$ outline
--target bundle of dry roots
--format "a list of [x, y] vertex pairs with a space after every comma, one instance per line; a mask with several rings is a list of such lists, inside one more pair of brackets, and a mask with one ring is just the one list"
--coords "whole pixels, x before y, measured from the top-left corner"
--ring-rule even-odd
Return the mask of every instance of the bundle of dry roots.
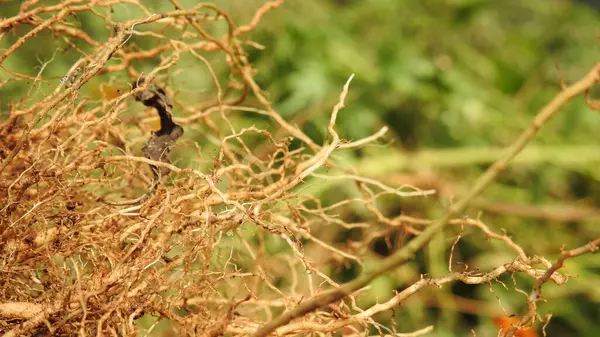
[[[337, 162], [333, 154], [376, 142], [387, 132], [385, 127], [368, 138], [350, 141], [339, 137], [335, 126], [352, 78], [342, 87], [338, 104], [331, 109], [325, 144], [318, 144], [299, 128], [278, 115], [254, 78], [256, 71], [247, 59], [248, 49], [258, 45], [246, 37], [273, 10], [282, 5], [283, 0], [265, 2], [246, 25], [235, 25], [236, 19], [212, 4], [200, 3], [188, 9], [171, 0], [172, 10], [155, 14], [136, 0], [94, 1], [69, 0], [48, 6], [39, 1], [24, 1], [15, 15], [0, 21], [0, 37], [15, 39], [0, 57], [4, 77], [0, 85], [25, 84], [30, 88], [23, 96], [13, 97], [0, 127], [0, 336], [126, 336], [151, 335], [160, 328], [164, 336], [244, 336], [330, 334], [363, 335], [374, 327], [381, 334], [404, 336], [405, 328], [381, 324], [373, 317], [378, 313], [397, 308], [402, 301], [423, 288], [454, 282], [487, 284], [508, 273], [523, 273], [537, 280], [528, 299], [530, 310], [504, 332], [510, 336], [532, 324], [544, 282], [565, 283], [566, 277], [555, 272], [565, 259], [595, 250], [599, 240], [562, 254], [555, 263], [543, 258], [533, 258], [507, 236], [498, 234], [479, 220], [461, 217], [465, 207], [532, 138], [540, 125], [572, 97], [592, 86], [598, 79], [596, 70], [559, 96], [513, 146], [511, 151], [474, 183], [473, 190], [457, 202], [440, 219], [433, 221], [402, 216], [386, 217], [375, 203], [380, 197], [419, 198], [436, 192], [407, 186], [396, 188], [360, 175]], [[354, 299], [373, 279], [410, 261], [445, 226], [470, 227], [506, 244], [514, 253], [514, 259], [485, 271], [462, 267], [439, 278], [415, 275], [403, 289], [382, 302], [363, 309], [357, 306]], [[21, 48], [43, 33], [69, 46], [79, 59], [62, 78], [46, 78], [43, 66], [37, 73], [21, 73], [2, 64], [8, 58], [20, 57]], [[178, 60], [189, 56], [212, 77], [210, 97], [192, 104], [178, 100], [179, 89], [168, 80], [178, 72]], [[357, 196], [328, 205], [304, 190], [310, 178], [325, 182], [350, 182], [356, 185]], [[371, 243], [401, 228], [411, 241], [380, 262], [364, 263]], [[101, 39], [70, 21], [86, 12], [104, 21], [106, 39]], [[268, 117], [277, 133], [230, 121], [240, 111]], [[356, 263], [363, 271], [351, 281], [342, 285], [331, 278], [336, 265]], [[337, 215], [350, 204], [359, 204], [368, 215], [366, 221], [354, 222]], [[117, 88], [113, 94], [94, 98], [84, 91], [95, 80]], [[356, 228], [363, 233], [359, 241], [340, 242], [326, 233]], [[125, 22], [114, 19], [113, 10], [118, 6], [133, 7], [140, 15]], [[142, 61], [154, 61], [153, 70], [145, 74], [138, 68]], [[208, 135], [202, 145], [194, 135], [200, 126]], [[435, 326], [423, 326], [409, 336], [426, 335]], [[218, 59], [227, 67], [215, 70], [207, 58]], [[141, 48], [143, 38], [152, 41], [152, 48]], [[448, 251], [460, 244], [458, 238]]]

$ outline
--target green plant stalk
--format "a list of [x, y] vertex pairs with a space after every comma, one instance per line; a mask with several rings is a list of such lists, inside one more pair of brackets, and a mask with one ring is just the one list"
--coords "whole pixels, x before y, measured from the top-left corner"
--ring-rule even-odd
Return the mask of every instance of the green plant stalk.
[[559, 93], [535, 116], [530, 125], [506, 150], [503, 156], [492, 165], [475, 181], [474, 185], [466, 195], [448, 209], [442, 217], [438, 219], [418, 236], [412, 240], [404, 247], [371, 268], [365, 270], [356, 278], [338, 288], [326, 291], [300, 304], [293, 309], [285, 311], [281, 316], [265, 324], [254, 333], [254, 337], [266, 336], [280, 327], [288, 323], [292, 320], [342, 299], [367, 285], [373, 280], [379, 276], [406, 263], [414, 258], [415, 254], [421, 249], [433, 238], [435, 234], [443, 230], [449, 220], [465, 210], [469, 203], [485, 189], [507, 166], [510, 161], [525, 148], [527, 144], [531, 141], [540, 129], [544, 125], [567, 103], [573, 98], [586, 92], [600, 80], [600, 63], [597, 63], [584, 77], [572, 85], [565, 88]]
[[[367, 156], [356, 163], [359, 173], [368, 176], [373, 176], [395, 172], [402, 170], [411, 170], [418, 171], [424, 168], [446, 168], [461, 167], [473, 165], [490, 164], [494, 162], [504, 153], [505, 149], [492, 147], [479, 147], [473, 148], [462, 147], [449, 149], [424, 149], [412, 154], [406, 154], [399, 151], [386, 152], [385, 155], [377, 155]], [[512, 161], [512, 165], [530, 166], [544, 164], [551, 164], [567, 168], [581, 167], [595, 163], [600, 162], [600, 146], [592, 145], [560, 145], [556, 146], [540, 145], [533, 145], [526, 148]]]

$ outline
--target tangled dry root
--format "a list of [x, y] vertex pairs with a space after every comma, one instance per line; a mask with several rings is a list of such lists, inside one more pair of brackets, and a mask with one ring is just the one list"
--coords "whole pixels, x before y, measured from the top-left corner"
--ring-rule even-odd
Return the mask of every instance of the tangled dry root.
[[[0, 85], [30, 81], [30, 90], [22, 97], [12, 97], [11, 111], [0, 129], [0, 318], [2, 336], [137, 336], [161, 325], [165, 336], [246, 336], [327, 334], [365, 335], [372, 326], [383, 335], [416, 336], [430, 332], [434, 327], [410, 325], [414, 332], [403, 334], [375, 319], [376, 314], [397, 308], [403, 301], [424, 288], [452, 283], [489, 284], [510, 273], [520, 273], [537, 281], [527, 300], [529, 310], [505, 333], [509, 337], [533, 324], [543, 284], [550, 280], [561, 285], [568, 279], [557, 272], [565, 260], [597, 249], [600, 239], [561, 254], [556, 262], [532, 256], [506, 235], [498, 234], [481, 221], [461, 216], [465, 208], [502, 170], [555, 112], [570, 100], [598, 82], [598, 67], [550, 102], [502, 159], [490, 168], [440, 219], [433, 221], [400, 215], [385, 216], [375, 202], [384, 196], [396, 198], [423, 197], [436, 192], [408, 186], [393, 187], [364, 176], [337, 162], [332, 154], [377, 142], [388, 130], [384, 127], [369, 138], [347, 141], [334, 129], [352, 78], [346, 83], [327, 125], [327, 142], [319, 144], [275, 111], [253, 77], [256, 71], [248, 61], [246, 49], [257, 44], [245, 39], [267, 12], [283, 4], [281, 0], [265, 2], [246, 26], [236, 26], [229, 14], [212, 4], [200, 3], [188, 10], [172, 0], [175, 10], [156, 14], [135, 0], [111, 1], [65, 1], [49, 7], [35, 1], [23, 2], [18, 13], [0, 22], [3, 37], [18, 26], [28, 27], [0, 57], [0, 62], [19, 55], [20, 48], [43, 30], [64, 37], [80, 57], [58, 84], [40, 74], [22, 74], [4, 67], [11, 77]], [[384, 301], [361, 308], [355, 300], [375, 278], [408, 263], [434, 236], [449, 226], [470, 228], [504, 244], [514, 257], [485, 271], [466, 267], [460, 272], [452, 271], [452, 253], [460, 244], [462, 232], [449, 248], [449, 274], [434, 278], [420, 275], [417, 268], [405, 270], [399, 277], [405, 288]], [[191, 58], [211, 76], [214, 89], [201, 101], [182, 101], [167, 93], [182, 89], [162, 84], [178, 72], [177, 65], [183, 55]], [[115, 95], [94, 100], [83, 92], [94, 78], [108, 85], [123, 77], [139, 79], [143, 75], [136, 65], [145, 60], [156, 60], [153, 70], [135, 82], [132, 91], [117, 90]], [[304, 189], [316, 183], [333, 187], [342, 182], [352, 182], [357, 195], [327, 204]], [[401, 230], [410, 241], [383, 260], [374, 259], [367, 248], [378, 239], [388, 240], [394, 230]], [[107, 29], [106, 41], [68, 23], [68, 17], [87, 12], [103, 20]], [[267, 116], [284, 136], [275, 137], [267, 129], [231, 122], [239, 111]], [[335, 268], [352, 263], [365, 269], [349, 283], [339, 284], [332, 276]], [[136, 8], [141, 17], [116, 23], [111, 13], [116, 5]], [[127, 109], [133, 105], [131, 97], [158, 112], [158, 117], [127, 116]], [[185, 146], [190, 165], [167, 159], [180, 146]], [[356, 206], [366, 214], [359, 222], [339, 214]], [[358, 240], [335, 241], [336, 234], [353, 230], [362, 232]], [[199, 139], [189, 136], [199, 124], [210, 136]], [[215, 70], [208, 57], [215, 57], [227, 67]], [[215, 36], [217, 23], [227, 26], [225, 36]], [[133, 202], [105, 202], [110, 198], [136, 198]], [[159, 118], [160, 130], [153, 132], [147, 125]], [[154, 48], [142, 49], [142, 39], [150, 39]], [[224, 87], [218, 79], [228, 79]], [[174, 105], [178, 118], [171, 115]]]

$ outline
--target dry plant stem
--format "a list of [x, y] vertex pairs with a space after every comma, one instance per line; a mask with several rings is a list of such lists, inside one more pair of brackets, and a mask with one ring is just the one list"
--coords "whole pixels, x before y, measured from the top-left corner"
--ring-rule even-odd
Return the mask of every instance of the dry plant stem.
[[583, 78], [559, 93], [538, 113], [532, 121], [530, 127], [525, 130], [506, 151], [505, 155], [488, 168], [476, 181], [468, 193], [448, 209], [444, 215], [405, 246], [392, 255], [370, 269], [363, 271], [356, 279], [343, 285], [339, 288], [330, 290], [300, 304], [293, 309], [286, 311], [276, 319], [265, 324], [254, 333], [254, 337], [266, 336], [292, 320], [337, 301], [349, 295], [367, 285], [373, 280], [384, 273], [400, 266], [413, 259], [415, 254], [431, 240], [436, 234], [443, 230], [453, 216], [465, 210], [469, 203], [485, 189], [506, 167], [511, 160], [532, 140], [542, 126], [552, 117], [568, 102], [575, 97], [584, 93], [600, 80], [600, 63], [597, 63]]
[[554, 276], [556, 271], [564, 266], [564, 264], [567, 259], [576, 257], [588, 253], [593, 252], [593, 253], [597, 252], [600, 244], [600, 237], [582, 246], [577, 248], [562, 252], [557, 260], [542, 276], [538, 277], [532, 291], [531, 292], [528, 297], [528, 301], [529, 309], [526, 315], [525, 315], [519, 320], [520, 321], [505, 332], [504, 337], [513, 337], [519, 329], [527, 326], [534, 318], [537, 314], [537, 302], [542, 299], [541, 287]]
[[[429, 278], [423, 277], [418, 281], [410, 285], [386, 302], [377, 304], [359, 313], [338, 321], [325, 324], [310, 323], [301, 321], [296, 323], [289, 324], [277, 330], [277, 334], [284, 335], [305, 332], [334, 332], [346, 326], [360, 322], [380, 312], [392, 309], [414, 294], [426, 287], [440, 287], [445, 284], [460, 281], [466, 284], [488, 284], [503, 274], [514, 272], [526, 272], [531, 268], [526, 264], [517, 260], [499, 266], [488, 272], [484, 273], [456, 272], [452, 272], [444, 276], [436, 278]], [[567, 279], [565, 278], [559, 280], [558, 284], [564, 284]], [[531, 276], [535, 277], [544, 274], [540, 271], [540, 272]]]
[[233, 35], [236, 36], [249, 31], [253, 30], [258, 24], [260, 22], [261, 18], [265, 13], [282, 5], [285, 2], [282, 0], [273, 0], [275, 1], [268, 2], [262, 7], [258, 10], [256, 12], [249, 25], [239, 27], [234, 31]]
[[64, 299], [63, 298], [56, 300], [54, 304], [49, 305], [43, 310], [37, 314], [10, 331], [3, 335], [3, 337], [15, 337], [22, 336], [22, 334], [32, 329], [40, 324], [50, 316], [56, 312], [60, 310], [64, 303]]
[[[490, 271], [486, 272], [474, 271], [452, 272], [444, 276], [436, 278], [423, 277], [418, 281], [409, 286], [384, 303], [379, 303], [357, 314], [327, 324], [323, 324], [301, 321], [286, 325], [277, 330], [278, 334], [283, 335], [314, 332], [333, 332], [352, 324], [363, 322], [379, 312], [392, 309], [417, 292], [427, 287], [440, 287], [445, 284], [460, 281], [466, 284], [488, 284], [502, 275], [508, 273], [520, 272], [526, 274], [535, 279], [543, 278], [549, 271], [532, 268], [533, 264], [542, 263], [547, 268], [551, 268], [552, 264], [544, 259], [527, 257], [521, 248], [508, 237], [493, 232], [479, 220], [471, 219], [453, 219], [448, 222], [454, 225], [467, 225], [480, 228], [489, 238], [502, 241], [517, 253], [515, 260], [497, 267]], [[550, 278], [556, 285], [563, 285], [569, 278], [554, 272]], [[401, 221], [425, 224], [430, 224], [431, 222], [424, 223], [423, 220], [405, 217]], [[584, 247], [594, 250], [595, 241]]]
[[0, 304], [0, 317], [19, 318], [24, 318], [28, 319], [33, 317], [44, 309], [40, 304], [34, 304], [27, 302], [8, 302]]

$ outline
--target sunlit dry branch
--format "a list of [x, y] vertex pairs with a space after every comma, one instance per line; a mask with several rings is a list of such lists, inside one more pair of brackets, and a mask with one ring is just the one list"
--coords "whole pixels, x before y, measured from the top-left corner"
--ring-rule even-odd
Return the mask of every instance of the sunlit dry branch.
[[[529, 327], [536, 316], [542, 286], [549, 281], [562, 286], [570, 277], [559, 272], [565, 260], [597, 250], [600, 240], [561, 253], [556, 262], [529, 253], [519, 242], [480, 220], [464, 217], [463, 211], [529, 142], [550, 118], [573, 97], [587, 92], [598, 80], [598, 65], [581, 80], [558, 94], [498, 161], [437, 221], [406, 215], [387, 215], [377, 204], [383, 199], [433, 198], [437, 191], [409, 185], [399, 186], [356, 174], [356, 170], [340, 163], [334, 154], [379, 142], [387, 135], [387, 126], [362, 139], [348, 140], [336, 126], [338, 114], [343, 114], [353, 75], [341, 86], [339, 99], [328, 113], [327, 137], [321, 145], [278, 113], [254, 78], [258, 70], [248, 61], [248, 49], [259, 46], [247, 36], [285, 2], [265, 0], [244, 23], [211, 3], [200, 3], [191, 8], [170, 0], [173, 10], [156, 14], [137, 0], [92, 1], [70, 0], [47, 6], [43, 0], [24, 1], [16, 14], [0, 21], [1, 38], [14, 40], [0, 55], [3, 83], [31, 80], [22, 97], [10, 97], [10, 110], [0, 127], [0, 329], [2, 336], [151, 336], [158, 325], [167, 321], [170, 336], [262, 336], [345, 335], [368, 336], [371, 328], [385, 336], [425, 336], [436, 328], [432, 325], [388, 326], [377, 318], [382, 312], [403, 310], [404, 301], [422, 290], [459, 282], [488, 287], [517, 273], [536, 282], [528, 298], [529, 310], [506, 336]], [[445, 230], [455, 234], [460, 226], [460, 235], [449, 242], [448, 274], [439, 276], [417, 275], [381, 302], [362, 307], [357, 300], [375, 278], [407, 263], [437, 234]], [[459, 260], [460, 244], [476, 234], [501, 243], [512, 257], [482, 271]], [[46, 32], [61, 46], [38, 68], [24, 74], [3, 64], [8, 59], [22, 57], [24, 46]], [[368, 248], [377, 240], [388, 240], [398, 231], [409, 241], [384, 259], [376, 261]], [[207, 72], [207, 89], [200, 95], [177, 82], [189, 67]], [[349, 185], [355, 193], [327, 203], [311, 193], [311, 187], [322, 185], [336, 189], [339, 184]], [[241, 125], [236, 116], [242, 112], [269, 117], [276, 131], [253, 125]], [[104, 36], [86, 30], [75, 22], [87, 14], [103, 22]], [[336, 268], [355, 264], [362, 273], [346, 284], [334, 276]], [[59, 79], [46, 75], [47, 70], [66, 56], [76, 60]], [[359, 239], [336, 240], [335, 235], [345, 230], [361, 231]], [[121, 21], [115, 20], [117, 9], [130, 8], [137, 16]], [[344, 214], [349, 209], [362, 211], [359, 219]], [[270, 251], [274, 241], [281, 247], [277, 254]]]

